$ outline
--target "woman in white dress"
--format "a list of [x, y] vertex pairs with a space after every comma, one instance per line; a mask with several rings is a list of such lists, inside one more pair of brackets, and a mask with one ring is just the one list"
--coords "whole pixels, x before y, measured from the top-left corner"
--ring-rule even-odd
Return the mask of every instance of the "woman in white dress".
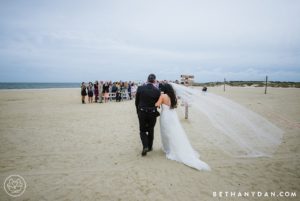
[[177, 161], [185, 164], [186, 165], [199, 170], [210, 170], [210, 167], [204, 162], [199, 159], [199, 154], [194, 150], [189, 141], [183, 128], [182, 127], [176, 112], [175, 109], [177, 105], [177, 100], [175, 92], [173, 88], [170, 84], [165, 84], [164, 89], [164, 94], [162, 94], [156, 104], [157, 107], [161, 106], [160, 127], [162, 144], [162, 148], [165, 153], [168, 159]]

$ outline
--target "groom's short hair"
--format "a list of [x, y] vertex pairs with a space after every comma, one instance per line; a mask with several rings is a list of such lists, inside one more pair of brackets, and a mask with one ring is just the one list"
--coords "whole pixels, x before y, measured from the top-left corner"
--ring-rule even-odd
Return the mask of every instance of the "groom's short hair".
[[150, 74], [148, 77], [148, 82], [153, 83], [155, 82], [156, 78], [157, 77], [153, 74]]

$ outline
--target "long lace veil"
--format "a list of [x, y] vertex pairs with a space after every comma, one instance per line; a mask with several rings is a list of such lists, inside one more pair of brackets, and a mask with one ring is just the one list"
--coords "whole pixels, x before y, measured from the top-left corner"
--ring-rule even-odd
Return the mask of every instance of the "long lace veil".
[[210, 93], [203, 93], [199, 90], [172, 83], [171, 83], [181, 101], [189, 105], [189, 110], [191, 113], [190, 119], [191, 119], [200, 126], [206, 126], [205, 124], [201, 124], [201, 122], [197, 122], [198, 117], [207, 119], [217, 132], [208, 132], [198, 133], [205, 137], [209, 142], [217, 146], [230, 155], [237, 157], [250, 157], [271, 156], [281, 142], [283, 131], [263, 117], [247, 108], [235, 102], [221, 96]]

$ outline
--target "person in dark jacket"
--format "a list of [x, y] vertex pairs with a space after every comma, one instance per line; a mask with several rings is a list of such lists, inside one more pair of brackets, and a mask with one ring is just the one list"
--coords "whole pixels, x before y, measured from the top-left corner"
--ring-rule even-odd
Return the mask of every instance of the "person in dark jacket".
[[81, 88], [81, 92], [82, 100], [82, 104], [85, 104], [85, 98], [87, 94], [86, 89], [85, 83], [83, 82], [82, 81]]
[[96, 104], [99, 98], [99, 85], [98, 81], [95, 81], [94, 86], [94, 92], [95, 98], [95, 102]]
[[132, 93], [131, 86], [131, 80], [128, 84], [128, 88], [127, 89], [130, 101], [131, 99], [132, 101], [132, 96], [131, 91]]
[[89, 82], [89, 84], [87, 88], [88, 94], [88, 102], [91, 103], [92, 103], [93, 99], [93, 86], [92, 82]]
[[156, 119], [159, 115], [159, 113], [156, 108], [155, 105], [159, 98], [161, 93], [160, 93], [159, 89], [154, 86], [154, 85], [156, 81], [156, 77], [153, 73], [148, 76], [148, 81], [145, 85], [141, 86], [138, 87], [136, 94], [135, 104], [138, 116], [139, 122], [140, 137], [143, 145], [142, 156], [146, 156], [147, 152], [152, 150], [154, 135], [154, 127], [156, 123]]

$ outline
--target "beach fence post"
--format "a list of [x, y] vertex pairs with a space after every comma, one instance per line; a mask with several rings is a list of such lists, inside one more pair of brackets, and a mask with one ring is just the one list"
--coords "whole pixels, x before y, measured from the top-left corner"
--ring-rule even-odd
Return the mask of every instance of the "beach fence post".
[[225, 87], [226, 79], [224, 77], [224, 85], [223, 90], [225, 93]]
[[188, 104], [189, 103], [185, 102], [185, 119], [188, 119]]
[[267, 94], [267, 86], [268, 80], [268, 76], [266, 76], [265, 87], [265, 94]]
[[[183, 83], [186, 87], [191, 86], [192, 86], [192, 85], [194, 81], [194, 75], [181, 75], [181, 83]], [[188, 106], [189, 108], [188, 102], [185, 101], [184, 103], [185, 111], [185, 119], [188, 119]]]

